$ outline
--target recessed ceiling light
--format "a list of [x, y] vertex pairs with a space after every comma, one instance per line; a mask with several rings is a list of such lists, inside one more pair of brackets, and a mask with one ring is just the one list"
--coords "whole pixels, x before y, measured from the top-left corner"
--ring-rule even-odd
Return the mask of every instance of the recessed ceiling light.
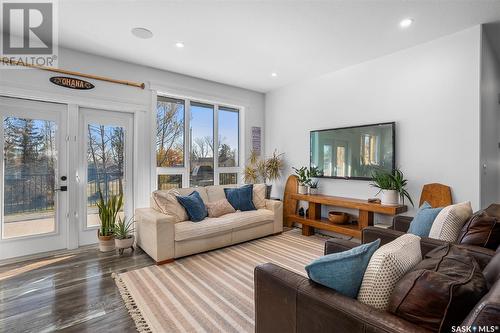
[[276, 72], [272, 72], [271, 75], [273, 77], [277, 77], [277, 73]]
[[177, 48], [184, 48], [185, 44], [184, 43], [179, 41], [180, 42], [176, 42], [175, 45]]
[[136, 27], [131, 30], [131, 33], [138, 38], [145, 39], [149, 39], [153, 37], [153, 35], [152, 31], [142, 27]]
[[403, 28], [407, 28], [411, 26], [413, 24], [414, 20], [411, 18], [406, 18], [400, 21], [400, 27]]

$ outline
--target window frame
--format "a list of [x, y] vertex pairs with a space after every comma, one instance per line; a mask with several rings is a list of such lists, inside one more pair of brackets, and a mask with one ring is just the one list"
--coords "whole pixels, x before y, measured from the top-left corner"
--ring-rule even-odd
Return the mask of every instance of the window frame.
[[[153, 124], [154, 132], [153, 139], [154, 143], [153, 152], [153, 166], [154, 172], [151, 173], [154, 177], [152, 183], [153, 190], [158, 190], [158, 175], [181, 175], [183, 188], [191, 187], [190, 182], [191, 160], [191, 139], [190, 135], [191, 117], [191, 103], [194, 103], [213, 106], [213, 132], [214, 150], [213, 154], [214, 170], [214, 185], [219, 185], [221, 173], [237, 173], [237, 185], [240, 185], [242, 181], [242, 166], [244, 163], [244, 156], [245, 156], [243, 144], [244, 130], [243, 117], [244, 107], [222, 102], [218, 102], [195, 98], [184, 97], [166, 93], [157, 92], [154, 99], [153, 108], [154, 111], [152, 117], [154, 120]], [[157, 130], [156, 125], [157, 109], [158, 97], [184, 101], [184, 166], [168, 167], [157, 167], [157, 163], [156, 159], [157, 153], [156, 136]], [[238, 113], [238, 151], [237, 166], [233, 167], [219, 167], [218, 153], [219, 149], [219, 107], [225, 111], [230, 110]]]

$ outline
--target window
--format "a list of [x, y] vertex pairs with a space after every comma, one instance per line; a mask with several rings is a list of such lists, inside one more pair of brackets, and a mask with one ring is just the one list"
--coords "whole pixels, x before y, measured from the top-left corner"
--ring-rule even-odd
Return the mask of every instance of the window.
[[199, 103], [191, 102], [190, 133], [191, 150], [190, 163], [190, 186], [205, 186], [214, 184], [214, 138], [213, 134], [214, 130], [214, 110], [213, 106]]
[[179, 100], [158, 96], [156, 120], [157, 131], [156, 140], [156, 153], [157, 167], [184, 167], [184, 123], [185, 105], [183, 100]]
[[220, 105], [202, 103], [194, 101], [177, 99], [162, 96], [158, 96], [156, 118], [156, 134], [157, 188], [164, 190], [174, 188], [204, 186], [216, 184], [226, 185], [238, 183], [239, 165], [239, 129], [240, 115], [238, 109]]
[[238, 167], [239, 128], [239, 113], [237, 109], [221, 107], [220, 106], [218, 116], [218, 129], [219, 133], [218, 152], [218, 163], [219, 167]]

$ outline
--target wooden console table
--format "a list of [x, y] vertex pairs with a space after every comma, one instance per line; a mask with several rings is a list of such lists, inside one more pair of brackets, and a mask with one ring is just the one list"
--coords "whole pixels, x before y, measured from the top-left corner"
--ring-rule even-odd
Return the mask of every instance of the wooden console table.
[[[290, 195], [290, 199], [300, 201], [305, 201], [309, 202], [309, 217], [300, 217], [297, 213], [286, 215], [286, 224], [290, 226], [293, 222], [302, 223], [302, 234], [308, 236], [314, 234], [314, 228], [331, 231], [359, 238], [361, 238], [361, 232], [363, 228], [373, 225], [374, 213], [389, 215], [393, 216], [407, 211], [407, 206], [403, 205], [391, 206], [393, 205], [385, 205], [374, 203], [370, 203], [365, 200], [317, 194], [315, 195], [305, 195], [294, 193]], [[349, 224], [335, 224], [331, 222], [326, 218], [321, 218], [321, 205], [334, 206], [359, 210], [358, 222]]]

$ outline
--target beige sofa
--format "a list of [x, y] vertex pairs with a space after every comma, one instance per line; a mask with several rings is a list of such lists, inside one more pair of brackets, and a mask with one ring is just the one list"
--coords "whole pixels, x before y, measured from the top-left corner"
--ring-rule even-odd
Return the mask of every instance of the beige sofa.
[[[180, 189], [165, 191], [155, 191], [152, 196], [151, 208], [138, 208], [135, 213], [136, 221], [137, 244], [159, 264], [170, 262], [177, 258], [218, 248], [282, 232], [282, 203], [278, 201], [265, 199], [265, 185], [257, 183], [254, 187], [254, 204], [258, 210], [243, 212], [239, 211], [216, 218], [207, 218], [199, 222], [188, 221], [184, 209], [176, 202], [175, 195], [188, 195], [194, 190], [198, 191], [205, 203], [212, 202], [225, 198], [224, 188], [231, 186], [212, 186]], [[169, 204], [162, 204], [162, 200]]]

